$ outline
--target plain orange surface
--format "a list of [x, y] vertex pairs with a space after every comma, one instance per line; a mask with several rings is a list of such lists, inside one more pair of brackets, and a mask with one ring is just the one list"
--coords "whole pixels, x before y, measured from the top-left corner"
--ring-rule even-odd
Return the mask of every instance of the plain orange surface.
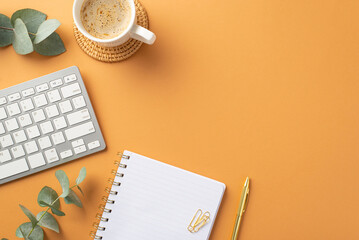
[[87, 239], [116, 156], [117, 151], [127, 149], [215, 179], [225, 183], [228, 187], [210, 240], [230, 239], [243, 181], [247, 175], [252, 178], [250, 200], [241, 228], [239, 239], [284, 239], [341, 239], [350, 240], [359, 239], [359, 54], [359, 0], [311, 0], [291, 1], [273, 0], [229, 1], [207, 0], [185, 1], [141, 0], [150, 16], [150, 28], [158, 37], [154, 46], [143, 46], [137, 54], [126, 61], [113, 64], [99, 62], [85, 55], [78, 46], [72, 32], [72, 1], [15, 0], [1, 2], [1, 13], [9, 16], [17, 9], [31, 7], [47, 13], [49, 17], [58, 19], [63, 23], [58, 31], [65, 43], [68, 52], [56, 57], [43, 57], [34, 53], [28, 56], [17, 55], [11, 46], [0, 50], [0, 87], [3, 88], [74, 65], [80, 68], [108, 147], [106, 151], [73, 162], [5, 185], [0, 186], [0, 236], [15, 239], [15, 228], [27, 219], [17, 205], [21, 203], [36, 213], [41, 209], [36, 203], [37, 194], [45, 184], [61, 190], [53, 173], [58, 169], [64, 169], [73, 181], [83, 165], [88, 169], [88, 176], [83, 186], [85, 194], [83, 209], [61, 204], [67, 216], [57, 218], [61, 227], [61, 235], [46, 230], [47, 239]]

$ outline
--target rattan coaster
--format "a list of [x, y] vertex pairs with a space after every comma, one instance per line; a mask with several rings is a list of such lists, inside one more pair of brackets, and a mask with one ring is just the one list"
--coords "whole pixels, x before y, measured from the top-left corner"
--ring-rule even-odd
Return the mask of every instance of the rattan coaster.
[[[85, 37], [77, 28], [75, 24], [73, 24], [73, 28], [75, 37], [79, 46], [84, 52], [93, 58], [105, 62], [118, 62], [127, 59], [138, 51], [142, 44], [142, 42], [137, 40], [131, 39], [119, 46], [113, 47], [104, 47], [99, 45], [95, 42]], [[149, 21], [147, 13], [145, 9], [142, 5], [138, 0], [134, 0], [136, 8], [137, 24], [143, 27], [148, 29], [149, 25]]]

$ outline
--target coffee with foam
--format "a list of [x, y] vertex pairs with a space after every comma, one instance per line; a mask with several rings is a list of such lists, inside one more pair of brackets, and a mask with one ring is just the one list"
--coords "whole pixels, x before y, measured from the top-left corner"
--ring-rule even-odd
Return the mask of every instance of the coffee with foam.
[[88, 0], [83, 3], [80, 15], [81, 15], [81, 20], [84, 27], [88, 33], [97, 38], [104, 39], [111, 39], [119, 36], [122, 32], [126, 30], [129, 25], [131, 18], [131, 8], [127, 0]]

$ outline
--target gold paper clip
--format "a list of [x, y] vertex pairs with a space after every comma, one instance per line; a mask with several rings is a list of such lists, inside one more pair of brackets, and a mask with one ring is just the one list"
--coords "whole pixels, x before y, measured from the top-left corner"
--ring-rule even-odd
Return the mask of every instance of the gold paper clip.
[[201, 213], [203, 213], [201, 209], [198, 209], [191, 221], [188, 227], [187, 226], [188, 231], [189, 231], [192, 233], [198, 232], [205, 224], [209, 222], [210, 218], [210, 214], [207, 210], [204, 214]]

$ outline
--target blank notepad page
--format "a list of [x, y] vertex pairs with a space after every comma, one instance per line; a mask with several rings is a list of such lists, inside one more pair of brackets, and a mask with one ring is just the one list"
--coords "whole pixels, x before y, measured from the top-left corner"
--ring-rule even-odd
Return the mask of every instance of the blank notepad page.
[[[117, 172], [125, 174], [124, 176], [115, 178], [115, 182], [121, 182], [120, 186], [112, 185], [112, 191], [117, 191], [118, 195], [110, 195], [108, 199], [116, 201], [113, 204], [107, 203], [105, 208], [113, 210], [111, 213], [103, 213], [103, 218], [108, 218], [109, 222], [101, 222], [100, 226], [107, 228], [103, 231], [97, 230], [97, 236], [102, 236], [104, 240], [193, 240], [205, 240], [209, 238], [212, 227], [220, 205], [225, 188], [224, 184], [214, 180], [189, 172], [125, 150], [124, 155], [130, 156], [130, 158], [121, 160], [121, 164], [126, 164], [126, 168], [119, 168]], [[196, 233], [191, 233], [186, 229], [198, 209], [210, 212], [210, 221]]]

